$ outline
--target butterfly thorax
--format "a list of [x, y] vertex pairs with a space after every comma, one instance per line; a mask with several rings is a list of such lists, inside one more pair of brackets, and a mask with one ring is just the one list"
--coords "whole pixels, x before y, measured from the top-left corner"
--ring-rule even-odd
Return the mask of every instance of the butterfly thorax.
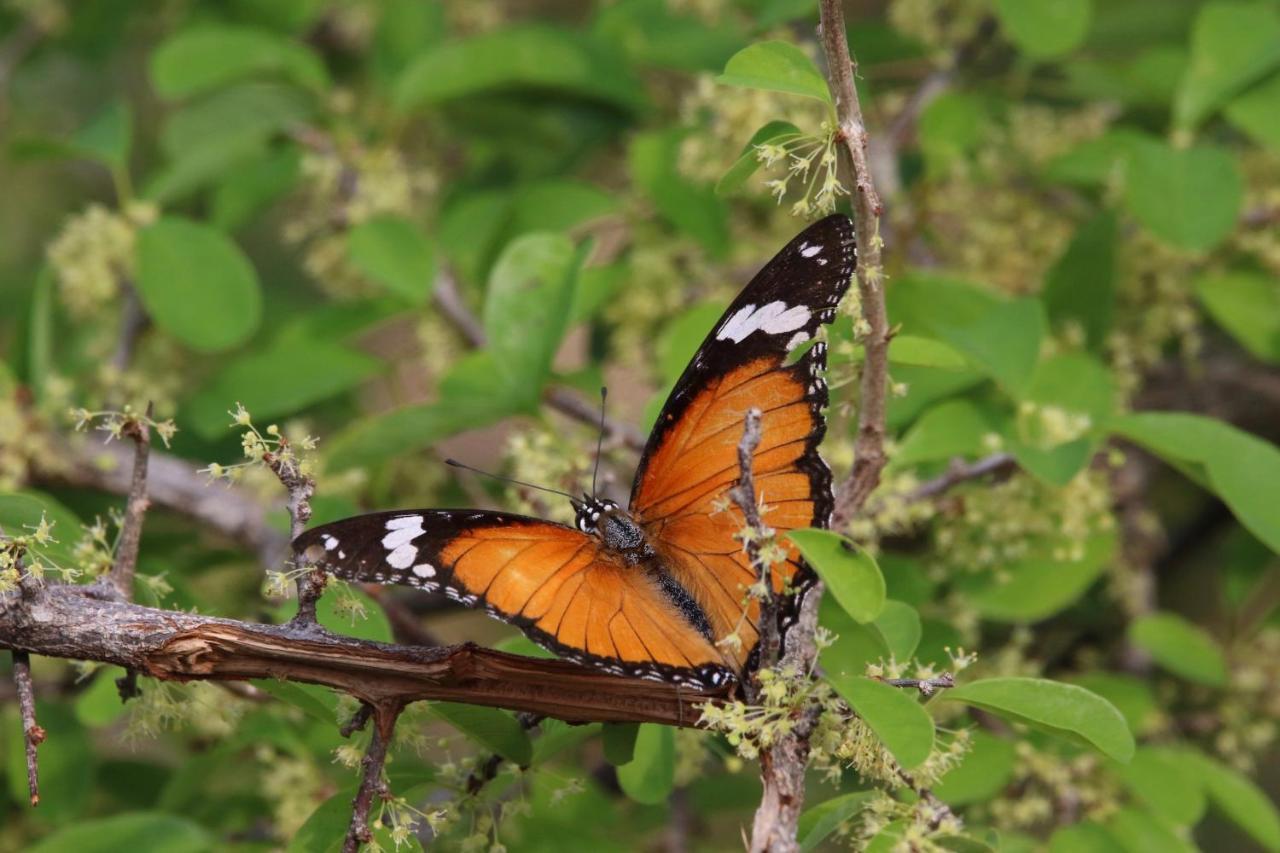
[[607, 549], [621, 556], [628, 565], [636, 565], [650, 560], [655, 556], [655, 552], [641, 528], [629, 514], [612, 501], [587, 498], [583, 503], [575, 502], [577, 527], [585, 533], [596, 535], [602, 540]]

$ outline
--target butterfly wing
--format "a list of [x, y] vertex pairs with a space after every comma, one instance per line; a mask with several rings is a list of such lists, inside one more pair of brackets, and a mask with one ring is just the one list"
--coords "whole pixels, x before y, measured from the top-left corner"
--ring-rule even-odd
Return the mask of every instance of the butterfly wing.
[[336, 576], [358, 582], [397, 583], [442, 593], [467, 606], [484, 606], [491, 615], [519, 626], [531, 639], [556, 654], [619, 674], [682, 682], [698, 686], [719, 686], [731, 677], [722, 654], [678, 613], [653, 577], [625, 564], [601, 548], [599, 540], [567, 526], [513, 514], [467, 510], [405, 510], [368, 514], [313, 528], [294, 540], [295, 551]]
[[[724, 501], [739, 475], [737, 452], [746, 413], [753, 406], [763, 411], [761, 441], [752, 460], [758, 497], [768, 506], [762, 521], [779, 531], [811, 526], [826, 527], [832, 510], [831, 474], [817, 451], [826, 429], [822, 412], [829, 400], [824, 377], [826, 350], [822, 343], [809, 345], [821, 325], [831, 321], [856, 265], [853, 226], [847, 217], [836, 215], [817, 222], [792, 240], [742, 291], [708, 335], [675, 386], [651, 434], [634, 482], [630, 508], [677, 582], [689, 592], [706, 613], [717, 640], [735, 632], [743, 643], [734, 653], [740, 669], [757, 645], [758, 602], [747, 602], [745, 591], [757, 578], [735, 534], [745, 525], [741, 512]], [[813, 576], [792, 547], [785, 562], [775, 566], [772, 580], [775, 590], [791, 579], [802, 588]], [[802, 346], [809, 346], [797, 359], [793, 353]]]

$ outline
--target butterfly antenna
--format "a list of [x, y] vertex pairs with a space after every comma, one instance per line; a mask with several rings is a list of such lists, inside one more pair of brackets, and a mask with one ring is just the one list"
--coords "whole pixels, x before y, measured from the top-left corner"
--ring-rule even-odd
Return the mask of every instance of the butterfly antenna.
[[593, 471], [592, 485], [591, 492], [593, 499], [596, 497], [597, 479], [599, 468], [603, 441], [605, 433], [605, 417], [607, 393], [607, 387], [601, 386], [601, 402], [598, 439], [596, 456]]
[[566, 497], [571, 501], [577, 502], [576, 498], [569, 493], [552, 488], [538, 485], [519, 480], [485, 471], [450, 458], [444, 460], [446, 464], [452, 467], [463, 469], [489, 478], [533, 489], [552, 493]]

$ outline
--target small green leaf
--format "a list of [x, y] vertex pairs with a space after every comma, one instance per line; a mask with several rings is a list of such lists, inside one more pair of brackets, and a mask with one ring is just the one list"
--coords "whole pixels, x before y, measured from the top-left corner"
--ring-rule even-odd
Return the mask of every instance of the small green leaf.
[[[314, 109], [311, 99], [295, 88], [279, 83], [248, 82], [221, 89], [194, 100], [169, 115], [160, 138], [160, 146], [175, 169], [186, 168], [183, 164], [194, 163], [200, 166], [227, 161], [225, 153], [228, 149], [243, 151], [251, 149], [264, 150], [268, 140], [309, 119]], [[212, 173], [213, 166], [204, 166]]]
[[1016, 745], [1011, 741], [977, 728], [970, 734], [971, 746], [959, 765], [945, 774], [940, 782], [934, 789], [934, 793], [946, 803], [957, 806], [986, 801], [996, 797], [1013, 777], [1017, 762]]
[[42, 514], [52, 526], [51, 533], [53, 541], [46, 545], [34, 545], [36, 554], [47, 558], [65, 568], [74, 568], [79, 564], [73, 548], [82, 535], [82, 522], [74, 513], [51, 496], [32, 490], [22, 492], [0, 493], [0, 527], [8, 537], [28, 535], [39, 525]]
[[1262, 360], [1280, 365], [1280, 282], [1273, 278], [1249, 272], [1230, 272], [1202, 277], [1195, 282], [1195, 289], [1198, 297], [1215, 321], [1225, 329], [1252, 354]]
[[[1084, 851], [1091, 853], [1141, 853], [1140, 850], [1128, 850], [1104, 827], [1091, 821], [1083, 821], [1056, 830], [1050, 838], [1048, 848], [1049, 853], [1080, 853]], [[1028, 851], [1034, 848], [1028, 847]]]
[[894, 658], [898, 661], [909, 661], [918, 646], [922, 632], [921, 621], [918, 613], [914, 607], [899, 601], [887, 600], [881, 612], [872, 624], [879, 630]]
[[1173, 245], [1193, 251], [1206, 251], [1216, 246], [1234, 229], [1243, 201], [1243, 180], [1233, 154], [1225, 149], [1208, 145], [1177, 149], [1162, 141], [1147, 139], [1134, 142], [1134, 151], [1129, 160], [1126, 181], [1125, 202], [1130, 212], [1158, 238]]
[[983, 617], [996, 621], [1023, 623], [1032, 623], [1049, 617], [1076, 602], [1098, 578], [1115, 552], [1116, 540], [1114, 533], [1093, 533], [1085, 542], [1084, 553], [1079, 560], [1056, 559], [1046, 555], [1028, 557], [1001, 568], [1001, 580], [968, 593], [966, 597]]
[[295, 834], [287, 849], [287, 853], [340, 853], [344, 839], [351, 820], [351, 815], [353, 791], [343, 791], [328, 798], [315, 809]]
[[1129, 761], [1135, 749], [1132, 735], [1119, 711], [1104, 699], [1081, 687], [1039, 678], [1004, 677], [981, 680], [945, 691], [938, 696], [941, 701], [959, 701], [1029, 725], [1052, 734], [1076, 737], [1090, 744], [1103, 753], [1121, 762]]
[[71, 142], [75, 149], [102, 162], [112, 169], [127, 170], [132, 134], [132, 117], [128, 104], [122, 101], [116, 101], [107, 106], [92, 122], [78, 132]]
[[1206, 798], [1201, 776], [1183, 753], [1166, 748], [1144, 746], [1139, 748], [1130, 764], [1117, 767], [1118, 775], [1130, 790], [1154, 812], [1175, 825], [1192, 826], [1200, 820], [1206, 808]]
[[986, 105], [982, 98], [969, 92], [946, 91], [941, 93], [922, 109], [918, 123], [919, 144], [929, 177], [944, 178], [955, 163], [964, 160], [982, 144], [987, 132], [988, 122]]
[[483, 318], [490, 351], [505, 379], [510, 392], [531, 408], [536, 405], [550, 371], [551, 363], [566, 330], [581, 257], [567, 237], [550, 233], [533, 233], [516, 238], [500, 255], [490, 275]]
[[73, 850], [77, 853], [115, 853], [122, 850], [145, 850], [149, 853], [203, 853], [217, 849], [214, 837], [198, 824], [178, 816], [159, 812], [134, 812], [72, 823], [64, 826], [41, 840], [25, 847], [28, 853], [62, 853]]
[[879, 616], [885, 604], [886, 595], [884, 579], [875, 560], [871, 555], [837, 533], [831, 531], [814, 529], [801, 529], [788, 532], [785, 536], [798, 547], [806, 560], [820, 576], [835, 599], [849, 615], [859, 622], [870, 622]]
[[1130, 639], [1139, 647], [1148, 652], [1157, 663], [1182, 677], [1211, 686], [1224, 686], [1227, 678], [1226, 663], [1219, 646], [1206, 631], [1175, 614], [1165, 612], [1144, 616], [1132, 623], [1129, 632]]
[[800, 817], [797, 826], [797, 837], [802, 853], [813, 850], [839, 826], [860, 811], [873, 794], [869, 791], [858, 791], [836, 796], [807, 809]]
[[1268, 80], [1251, 88], [1226, 106], [1225, 114], [1229, 121], [1262, 145], [1270, 149], [1273, 154], [1280, 153], [1280, 110], [1275, 110], [1275, 105], [1280, 102], [1280, 74], [1273, 74]]
[[602, 726], [603, 748], [606, 761], [615, 766], [624, 766], [634, 759], [636, 743], [639, 731], [639, 723], [606, 723]]
[[445, 702], [435, 702], [429, 708], [434, 715], [447, 722], [485, 748], [521, 766], [528, 766], [532, 759], [532, 744], [528, 734], [512, 714], [496, 708]]
[[382, 215], [366, 221], [352, 229], [347, 236], [347, 257], [357, 269], [392, 292], [408, 299], [415, 304], [424, 304], [432, 290], [435, 273], [434, 253], [430, 244], [417, 226], [406, 218], [393, 215]]
[[865, 722], [904, 768], [911, 769], [925, 760], [933, 749], [935, 731], [932, 719], [910, 691], [897, 688], [871, 678], [830, 675], [827, 679]]
[[1280, 64], [1280, 16], [1272, 3], [1265, 2], [1212, 2], [1201, 5], [1191, 33], [1191, 58], [1174, 104], [1174, 118], [1178, 127], [1192, 129], [1233, 96]]
[[650, 723], [642, 723], [634, 743], [634, 756], [631, 762], [619, 767], [617, 771], [619, 784], [623, 791], [630, 799], [643, 804], [654, 805], [665, 802], [674, 785], [675, 759], [674, 735], [672, 728]]
[[1280, 812], [1265, 792], [1243, 774], [1212, 758], [1188, 751], [1181, 755], [1196, 769], [1214, 807], [1269, 851], [1280, 851]]
[[968, 363], [962, 354], [946, 343], [931, 338], [908, 334], [894, 336], [890, 342], [888, 353], [889, 361], [894, 364], [953, 370], [963, 370]]
[[836, 636], [834, 643], [820, 652], [820, 660], [823, 667], [828, 673], [849, 676], [860, 676], [865, 674], [867, 665], [875, 663], [890, 656], [890, 650], [882, 632], [872, 623], [861, 624], [855, 621], [829, 596], [824, 596], [820, 608], [820, 624]]
[[1092, 13], [1092, 3], [1088, 0], [1035, 0], [1028, 2], [1021, 0], [996, 0], [996, 12], [1004, 32], [1022, 51], [1035, 58], [1044, 59], [1058, 57], [1070, 52], [1082, 43], [1088, 30]]
[[716, 80], [721, 84], [801, 95], [831, 104], [831, 98], [826, 81], [812, 61], [800, 48], [788, 42], [775, 40], [752, 44], [733, 55], [726, 64], [723, 72]]
[[1207, 474], [1207, 486], [1215, 491], [1233, 512], [1242, 525], [1276, 552], [1280, 554], [1280, 517], [1274, 510], [1280, 503], [1280, 449], [1265, 441], [1214, 419], [1190, 414], [1162, 412], [1145, 412], [1116, 418], [1112, 425], [1115, 431], [1146, 447], [1189, 473], [1195, 473], [1195, 466], [1203, 466]]
[[1089, 347], [1096, 352], [1100, 350], [1111, 327], [1115, 299], [1116, 277], [1117, 219], [1111, 211], [1103, 211], [1078, 229], [1064, 253], [1046, 275], [1042, 295], [1050, 323], [1057, 327], [1072, 321], [1084, 330]]
[[94, 673], [92, 683], [75, 700], [74, 706], [76, 719], [86, 727], [97, 728], [108, 725], [120, 717], [126, 710], [125, 702], [121, 699], [116, 680], [124, 677], [126, 673], [123, 668], [112, 666], [101, 667]]
[[892, 458], [892, 466], [905, 468], [923, 463], [977, 455], [984, 449], [984, 437], [997, 431], [988, 414], [976, 404], [966, 399], [950, 399], [930, 408], [908, 429]]
[[799, 136], [800, 132], [794, 124], [785, 121], [775, 120], [763, 126], [755, 132], [744, 148], [738, 159], [720, 179], [716, 184], [715, 191], [717, 195], [723, 197], [731, 195], [741, 189], [749, 178], [757, 171], [761, 164], [756, 147], [776, 140]]
[[221, 232], [202, 224], [174, 217], [164, 217], [139, 233], [137, 289], [148, 314], [157, 325], [192, 348], [202, 352], [222, 351], [244, 342], [258, 326], [262, 312], [260, 287], [254, 268], [235, 244]]
[[1108, 833], [1126, 853], [1144, 853], [1148, 851], [1159, 851], [1163, 853], [1197, 853], [1198, 848], [1178, 835], [1166, 824], [1150, 813], [1131, 807], [1122, 809], [1112, 814], [1107, 820], [1105, 827]]
[[158, 47], [151, 56], [150, 71], [156, 89], [162, 97], [176, 99], [211, 90], [238, 79], [265, 74], [282, 76], [312, 90], [323, 90], [328, 84], [328, 75], [319, 57], [307, 46], [267, 31], [247, 27], [207, 26], [181, 30]]
[[243, 225], [270, 203], [283, 196], [293, 188], [299, 178], [301, 157], [296, 148], [283, 147], [275, 150], [264, 150], [261, 154], [246, 161], [219, 182], [214, 189], [210, 209], [210, 223], [225, 231], [230, 231]]

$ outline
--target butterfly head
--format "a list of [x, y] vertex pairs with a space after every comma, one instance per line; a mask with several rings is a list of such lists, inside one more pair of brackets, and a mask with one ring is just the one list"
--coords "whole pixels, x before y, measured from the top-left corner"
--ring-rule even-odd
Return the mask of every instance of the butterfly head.
[[595, 532], [602, 518], [609, 514], [616, 512], [619, 508], [615, 502], [609, 500], [590, 497], [584, 494], [582, 501], [574, 500], [572, 502], [576, 512], [575, 522], [578, 529], [585, 533], [591, 533]]

